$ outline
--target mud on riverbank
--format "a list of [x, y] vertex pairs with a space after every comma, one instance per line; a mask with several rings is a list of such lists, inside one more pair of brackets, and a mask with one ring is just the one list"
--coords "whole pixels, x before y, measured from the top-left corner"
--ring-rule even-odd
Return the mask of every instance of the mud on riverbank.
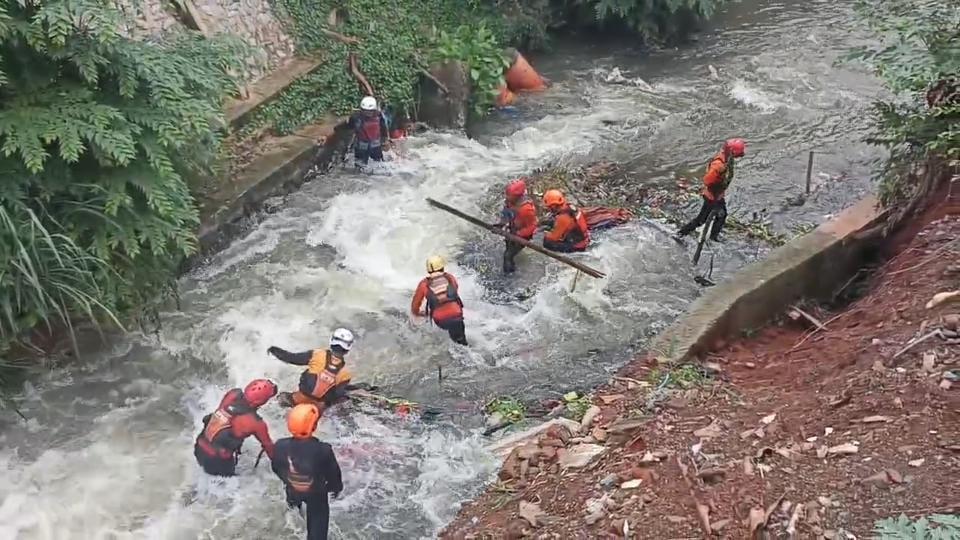
[[[713, 535], [725, 538], [748, 538], [758, 531], [770, 537], [845, 538], [844, 531], [859, 536], [870, 533], [876, 520], [904, 513], [912, 517], [960, 511], [954, 485], [960, 458], [960, 344], [956, 335], [958, 304], [925, 308], [935, 293], [959, 288], [960, 219], [957, 207], [941, 204], [887, 244], [887, 260], [863, 281], [847, 288], [863, 287], [856, 299], [835, 311], [819, 305], [803, 309], [825, 325], [818, 331], [805, 317], [786, 317], [753, 335], [717, 348], [699, 367], [675, 368], [669, 379], [665, 368], [646, 358], [631, 362], [611, 383], [595, 391], [595, 404], [601, 409], [591, 428], [579, 438], [556, 429], [508, 457], [496, 483], [477, 499], [464, 507], [442, 538], [691, 538]], [[584, 466], [560, 467], [559, 461], [570, 465], [578, 451], [600, 452]], [[908, 343], [939, 328], [945, 332], [903, 352]]]

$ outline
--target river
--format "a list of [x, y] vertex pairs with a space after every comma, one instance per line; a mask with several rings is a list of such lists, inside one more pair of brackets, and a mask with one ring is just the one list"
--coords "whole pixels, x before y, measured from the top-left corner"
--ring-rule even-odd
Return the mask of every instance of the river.
[[[562, 42], [534, 62], [555, 84], [546, 94], [521, 98], [516, 112], [491, 116], [472, 140], [456, 134], [431, 133], [405, 141], [402, 158], [389, 164], [391, 175], [359, 176], [340, 169], [304, 186], [245, 236], [180, 281], [181, 309], [163, 314], [161, 332], [87, 341], [84, 355], [27, 384], [17, 404], [30, 421], [4, 416], [0, 425], [0, 537], [28, 539], [215, 538], [302, 538], [301, 518], [285, 510], [279, 483], [264, 464], [252, 470], [257, 444], [248, 442], [235, 479], [213, 479], [201, 474], [192, 457], [192, 443], [204, 413], [212, 410], [226, 389], [266, 375], [287, 389], [295, 385], [299, 371], [265, 355], [269, 345], [302, 351], [324, 345], [335, 326], [351, 327], [359, 337], [348, 359], [359, 380], [377, 383], [390, 392], [461, 411], [426, 425], [367, 410], [361, 414], [331, 413], [320, 426], [321, 437], [335, 445], [347, 486], [332, 510], [334, 538], [430, 538], [456, 513], [456, 505], [478, 491], [497, 468], [479, 433], [476, 405], [499, 393], [538, 396], [603, 382], [699, 295], [688, 253], [671, 242], [660, 227], [640, 220], [597, 235], [593, 248], [578, 258], [608, 274], [604, 280], [581, 278], [574, 293], [569, 290], [573, 271], [535, 254], [522, 253], [517, 274], [506, 279], [499, 274], [500, 243], [467, 224], [428, 207], [423, 198], [432, 197], [477, 214], [493, 215], [505, 181], [548, 163], [581, 163], [602, 157], [627, 163], [639, 183], [666, 186], [703, 164], [723, 139], [737, 134], [749, 142], [728, 200], [735, 213], [768, 211], [780, 229], [821, 221], [870, 190], [869, 172], [878, 152], [862, 143], [869, 104], [881, 91], [877, 82], [863, 71], [834, 64], [840, 55], [863, 39], [846, 1], [739, 1], [720, 14], [692, 45], [647, 55], [625, 43]], [[471, 348], [454, 347], [438, 330], [412, 324], [405, 312], [427, 256], [436, 252], [449, 258], [448, 269], [460, 279]], [[715, 251], [719, 278], [763, 254], [763, 247], [736, 236]], [[802, 191], [808, 150], [822, 151], [815, 163], [813, 194], [802, 207], [784, 203]], [[286, 433], [282, 411], [273, 403], [262, 409], [275, 438]], [[443, 366], [444, 382], [437, 383], [437, 365]]]

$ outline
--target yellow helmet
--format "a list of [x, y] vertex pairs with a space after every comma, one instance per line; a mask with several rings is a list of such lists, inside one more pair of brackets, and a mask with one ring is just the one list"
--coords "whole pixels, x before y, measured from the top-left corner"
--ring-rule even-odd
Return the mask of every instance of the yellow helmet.
[[444, 260], [440, 255], [435, 255], [428, 258], [426, 264], [426, 268], [428, 273], [441, 272], [444, 270]]

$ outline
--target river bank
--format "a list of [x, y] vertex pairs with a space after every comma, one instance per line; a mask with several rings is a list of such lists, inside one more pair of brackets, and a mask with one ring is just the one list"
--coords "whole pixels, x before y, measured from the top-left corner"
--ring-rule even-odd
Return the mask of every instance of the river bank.
[[[155, 332], [95, 337], [80, 344], [81, 354], [30, 380], [15, 403], [29, 420], [3, 417], [0, 456], [4, 535], [45, 540], [53, 529], [68, 537], [87, 538], [125, 532], [137, 537], [190, 538], [303, 537], [302, 524], [284, 510], [282, 489], [267, 467], [253, 468], [256, 451], [250, 447], [239, 460], [240, 477], [221, 482], [200, 473], [190, 450], [202, 417], [215, 407], [226, 390], [266, 376], [286, 390], [296, 385], [299, 371], [265, 356], [269, 345], [302, 351], [323, 345], [333, 328], [345, 325], [359, 336], [350, 361], [357, 380], [377, 384], [387, 393], [443, 408], [448, 413], [433, 423], [408, 422], [377, 410], [348, 407], [326, 416], [318, 431], [336, 450], [347, 483], [342, 497], [332, 504], [333, 537], [400, 539], [432, 537], [455, 515], [458, 502], [472, 498], [499, 465], [482, 436], [482, 404], [495, 395], [551, 396], [569, 387], [590, 388], [606, 380], [701, 294], [687, 253], [662, 232], [669, 225], [638, 220], [597, 235], [592, 248], [576, 257], [608, 274], [604, 280], [581, 280], [571, 293], [572, 272], [536, 254], [521, 253], [516, 274], [505, 278], [499, 270], [501, 241], [430, 207], [423, 200], [429, 196], [478, 216], [496, 217], [506, 181], [553, 163], [577, 165], [605, 158], [630, 165], [634, 184], [676, 189], [676, 176], [692, 176], [726, 136], [741, 135], [752, 142], [731, 192], [731, 207], [747, 212], [767, 207], [785, 223], [818, 223], [870, 189], [870, 161], [876, 154], [859, 142], [867, 128], [850, 112], [868, 109], [879, 86], [866, 72], [836, 66], [836, 60], [856, 39], [848, 7], [825, 1], [785, 4], [770, 0], [724, 12], [695, 45], [649, 53], [629, 42], [559, 44], [555, 53], [531, 59], [553, 86], [480, 123], [474, 140], [452, 132], [425, 132], [397, 145], [399, 157], [374, 176], [339, 167], [271, 205], [275, 211], [178, 281], [180, 305], [164, 309]], [[423, 277], [425, 257], [441, 253], [459, 282], [466, 310], [469, 350], [451, 344], [446, 334], [413, 324], [407, 315], [414, 286]], [[722, 279], [763, 254], [755, 241], [735, 233], [717, 248], [715, 276]], [[805, 204], [780, 211], [783, 199], [802, 189], [807, 148], [820, 145], [839, 152], [815, 163], [817, 188]], [[274, 435], [285, 434], [284, 411], [271, 404], [261, 410]], [[442, 385], [436, 379], [437, 364], [444, 366]]]
[[[655, 354], [631, 362], [594, 395], [600, 414], [581, 438], [557, 429], [507, 458], [498, 480], [483, 496], [466, 505], [443, 533], [443, 538], [485, 538], [500, 530], [509, 538], [592, 538], [605, 536], [655, 539], [708, 536], [743, 539], [762, 529], [771, 537], [840, 538], [869, 535], [876, 521], [903, 513], [911, 517], [960, 512], [952, 487], [960, 451], [960, 393], [960, 355], [957, 304], [927, 307], [934, 294], [957, 289], [960, 225], [960, 182], [954, 181], [929, 210], [882, 245], [883, 262], [864, 269], [868, 274], [843, 286], [844, 300], [832, 305], [805, 305], [822, 329], [802, 316], [784, 317], [765, 328], [749, 329], [746, 337], [718, 344], [704, 356], [703, 367], [658, 365]], [[919, 344], [919, 338], [939, 328], [944, 334]], [[574, 464], [585, 452], [585, 444], [594, 456]]]

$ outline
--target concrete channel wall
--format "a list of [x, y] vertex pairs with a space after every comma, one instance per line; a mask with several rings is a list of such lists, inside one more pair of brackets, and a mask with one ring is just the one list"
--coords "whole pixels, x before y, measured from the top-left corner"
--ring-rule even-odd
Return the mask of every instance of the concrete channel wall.
[[767, 257], [748, 266], [729, 279], [707, 290], [690, 308], [684, 316], [655, 338], [649, 352], [661, 361], [679, 363], [693, 360], [716, 348], [718, 344], [739, 337], [742, 331], [759, 328], [786, 311], [791, 304], [802, 298], [821, 298], [829, 295], [842, 285], [859, 269], [869, 245], [867, 241], [857, 238], [857, 233], [876, 223], [882, 216], [875, 198], [870, 195], [844, 211], [832, 220], [821, 225], [813, 231], [775, 250]]

